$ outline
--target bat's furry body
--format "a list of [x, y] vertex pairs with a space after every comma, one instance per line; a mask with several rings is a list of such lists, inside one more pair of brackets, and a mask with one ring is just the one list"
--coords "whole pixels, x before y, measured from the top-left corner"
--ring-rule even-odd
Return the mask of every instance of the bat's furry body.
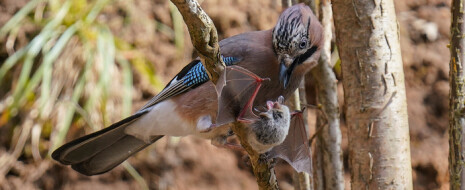
[[248, 141], [252, 148], [256, 151], [261, 154], [267, 152], [284, 141], [288, 133], [290, 124], [290, 113], [288, 107], [277, 102], [268, 102], [268, 111], [259, 114], [259, 119], [249, 125]]

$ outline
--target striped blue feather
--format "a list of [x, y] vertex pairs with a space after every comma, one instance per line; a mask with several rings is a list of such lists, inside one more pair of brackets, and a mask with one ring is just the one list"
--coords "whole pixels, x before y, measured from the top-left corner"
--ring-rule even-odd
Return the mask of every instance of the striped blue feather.
[[[182, 79], [185, 86], [190, 87], [201, 84], [208, 81], [209, 79], [208, 75], [202, 63], [199, 60], [196, 65], [191, 68]], [[240, 61], [238, 58], [232, 57], [223, 57], [223, 61], [227, 67], [235, 64]]]

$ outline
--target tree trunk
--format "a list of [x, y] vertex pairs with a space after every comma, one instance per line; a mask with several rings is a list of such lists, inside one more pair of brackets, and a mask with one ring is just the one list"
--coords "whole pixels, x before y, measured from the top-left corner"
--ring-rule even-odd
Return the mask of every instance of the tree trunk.
[[315, 180], [315, 185], [316, 189], [321, 190], [325, 189], [338, 190], [344, 189], [344, 182], [341, 143], [342, 139], [339, 122], [339, 109], [337, 93], [337, 80], [331, 66], [331, 50], [332, 28], [332, 12], [329, 0], [322, 0], [319, 7], [320, 11], [320, 19], [324, 29], [324, 40], [318, 65], [306, 76], [314, 78], [316, 85], [316, 91], [318, 102], [322, 107], [322, 113], [318, 113], [317, 124], [318, 130], [315, 146]]
[[465, 169], [464, 165], [465, 139], [463, 138], [465, 131], [465, 78], [464, 71], [465, 65], [464, 61], [465, 57], [465, 42], [463, 38], [465, 27], [463, 23], [464, 15], [464, 0], [453, 0], [451, 9], [452, 15], [451, 34], [450, 51], [451, 55], [450, 68], [450, 74], [449, 78], [450, 82], [450, 107], [449, 116], [450, 120], [449, 135], [449, 139], [450, 153], [449, 157], [450, 173], [450, 188], [453, 190], [465, 189]]
[[339, 53], [341, 58], [346, 115], [348, 128], [349, 150], [349, 166], [351, 174], [351, 189], [412, 189], [412, 178], [410, 156], [409, 131], [403, 69], [400, 49], [398, 29], [394, 7], [392, 0], [375, 1], [371, 0], [333, 0], [333, 9]]

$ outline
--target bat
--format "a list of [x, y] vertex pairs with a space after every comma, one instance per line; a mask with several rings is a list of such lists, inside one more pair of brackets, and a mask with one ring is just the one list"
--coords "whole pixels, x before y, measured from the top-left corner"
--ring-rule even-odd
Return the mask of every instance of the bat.
[[[228, 66], [218, 80], [226, 81], [217, 84], [219, 106], [216, 124], [219, 125], [230, 123], [236, 121], [240, 121], [249, 124], [250, 127], [258, 122], [263, 121], [265, 117], [257, 116], [252, 109], [254, 100], [263, 82], [270, 79], [261, 78], [253, 73], [239, 66]], [[281, 158], [291, 165], [297, 171], [311, 173], [311, 157], [308, 132], [303, 119], [303, 111], [298, 111], [291, 114], [290, 125], [288, 129], [287, 135], [282, 143], [272, 148], [269, 152], [269, 158]], [[270, 149], [260, 146], [264, 143], [257, 142], [256, 138], [250, 138], [257, 132], [250, 132], [248, 138], [249, 142], [255, 142], [255, 147], [251, 144], [254, 149], [261, 153], [265, 152]], [[284, 99], [281, 95], [276, 102], [267, 101], [267, 106], [268, 110], [262, 113], [272, 112], [278, 109], [271, 109], [276, 105], [282, 104]], [[272, 127], [274, 126], [264, 124], [264, 127]], [[283, 124], [285, 119], [280, 120]], [[278, 134], [269, 134], [275, 136]]]

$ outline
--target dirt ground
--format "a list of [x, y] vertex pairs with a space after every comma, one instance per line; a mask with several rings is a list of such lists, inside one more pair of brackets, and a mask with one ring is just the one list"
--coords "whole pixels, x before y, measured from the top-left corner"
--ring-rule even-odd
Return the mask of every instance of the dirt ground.
[[[449, 38], [450, 0], [413, 0], [407, 1], [397, 0], [396, 4], [397, 18], [399, 22], [402, 53], [406, 80], [411, 143], [411, 149], [414, 185], [414, 189], [449, 189], [448, 180], [448, 93], [449, 51], [447, 47]], [[189, 137], [181, 139], [165, 138], [128, 160], [147, 182], [150, 189], [258, 189], [249, 166], [241, 153], [215, 147], [205, 140]], [[155, 67], [157, 75], [161, 76], [166, 84], [193, 56], [193, 49], [187, 32], [185, 32], [184, 48], [182, 52], [176, 49], [172, 36], [158, 29], [160, 22], [172, 28], [172, 19], [167, 0], [133, 0], [130, 7], [123, 1], [117, 1], [105, 8], [99, 19], [110, 26], [114, 35], [128, 42], [144, 54]], [[6, 189], [113, 189], [141, 189], [140, 184], [121, 166], [108, 173], [99, 176], [87, 177], [47, 159], [40, 162], [32, 162], [24, 158], [24, 162], [15, 165], [7, 175], [7, 183], [0, 186]], [[204, 0], [202, 6], [214, 21], [221, 39], [247, 31], [270, 29], [276, 21], [280, 7], [277, 0]], [[22, 0], [0, 0], [0, 26], [4, 24], [15, 12], [28, 1]], [[135, 100], [134, 109], [139, 107], [156, 92], [152, 90], [136, 75], [134, 80], [137, 93]], [[278, 178], [282, 189], [292, 189], [292, 169], [280, 162], [277, 167]], [[342, 129], [344, 137], [343, 146], [347, 151], [347, 130], [343, 124]], [[0, 57], [1, 62], [6, 59], [4, 51]], [[344, 154], [345, 166], [347, 172], [347, 154]], [[28, 30], [23, 33], [27, 41]], [[130, 14], [130, 18], [124, 18], [126, 14]], [[0, 152], [6, 148], [1, 145]], [[6, 50], [1, 46], [0, 51]]]

